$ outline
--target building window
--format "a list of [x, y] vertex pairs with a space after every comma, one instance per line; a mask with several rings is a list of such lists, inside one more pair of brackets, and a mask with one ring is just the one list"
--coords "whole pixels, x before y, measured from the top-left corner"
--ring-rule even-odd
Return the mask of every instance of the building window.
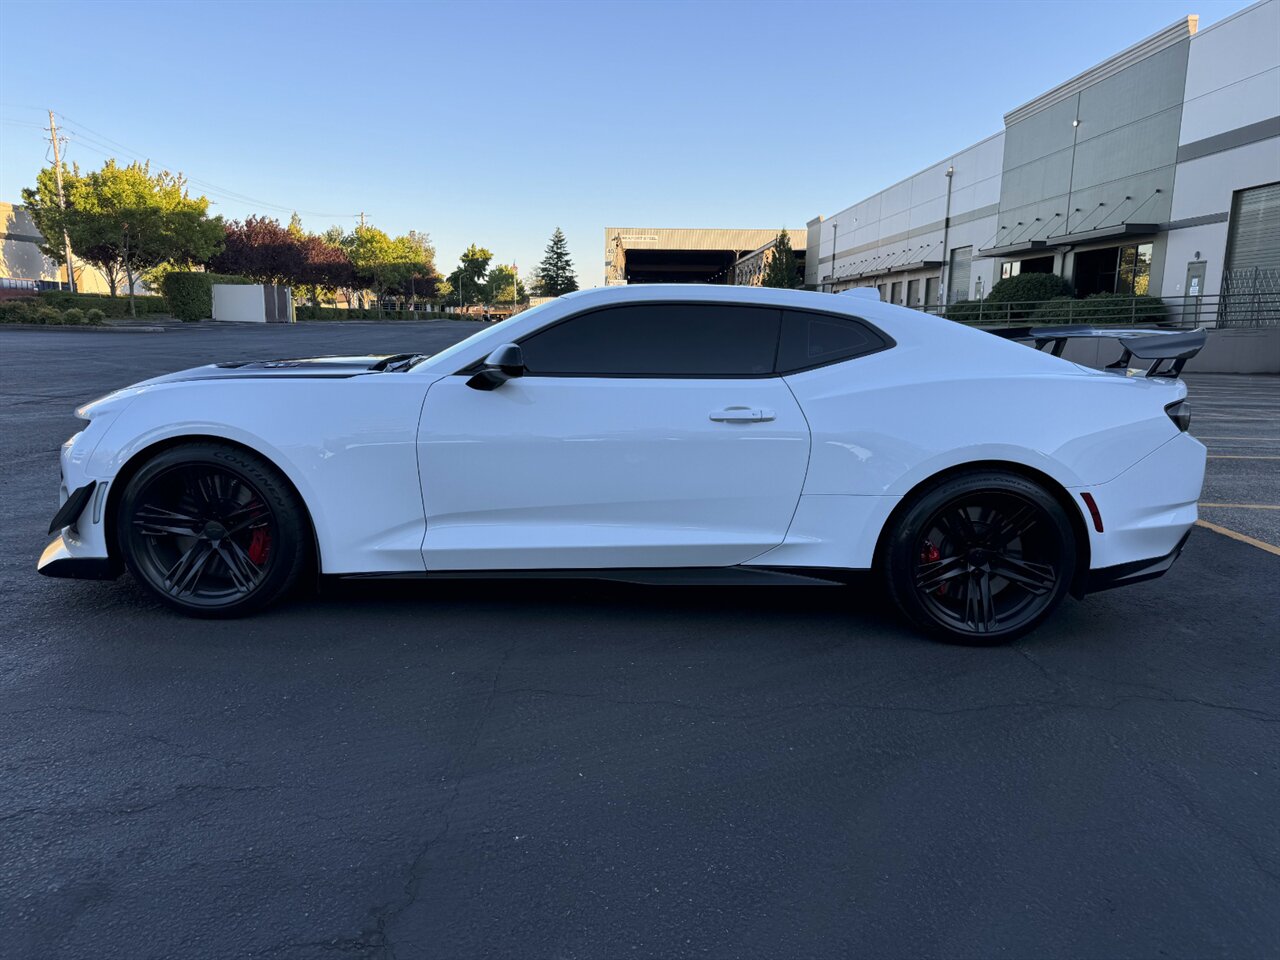
[[891, 283], [891, 302], [899, 305], [902, 301], [902, 281], [896, 281]]
[[919, 293], [920, 291], [920, 283], [919, 279], [913, 279], [908, 281], [907, 286], [907, 297], [906, 304], [911, 307], [916, 307], [920, 305]]
[[1075, 254], [1074, 285], [1077, 297], [1084, 297], [1096, 293], [1112, 293], [1128, 296], [1149, 294], [1153, 246], [1150, 242], [1122, 247], [1114, 247], [1085, 251]]
[[1019, 261], [1005, 262], [1001, 267], [1001, 279], [1005, 279], [1025, 273], [1052, 273], [1054, 257], [1043, 257], [1031, 258]]
[[1127, 295], [1146, 295], [1149, 289], [1153, 244], [1146, 243], [1121, 248], [1119, 256], [1119, 266], [1117, 280], [1116, 293]]
[[927, 277], [925, 283], [925, 306], [937, 306], [938, 300], [940, 277]]

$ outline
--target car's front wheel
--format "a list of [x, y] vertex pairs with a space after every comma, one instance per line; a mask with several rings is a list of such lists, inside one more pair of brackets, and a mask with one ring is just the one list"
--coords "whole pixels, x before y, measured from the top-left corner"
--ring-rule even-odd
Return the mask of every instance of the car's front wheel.
[[203, 442], [172, 447], [157, 454], [131, 477], [120, 499], [116, 516], [117, 539], [123, 559], [135, 578], [166, 604], [189, 615], [207, 617], [239, 616], [257, 610], [279, 598], [295, 584], [308, 557], [309, 526], [295, 492], [275, 467], [261, 457], [231, 445]]
[[884, 546], [880, 567], [894, 602], [911, 621], [947, 641], [970, 644], [994, 644], [1009, 641], [1031, 630], [1047, 617], [1068, 592], [1076, 561], [1075, 533], [1063, 508], [1052, 495], [1027, 478], [1009, 473], [983, 471], [952, 476], [915, 497], [900, 515]]

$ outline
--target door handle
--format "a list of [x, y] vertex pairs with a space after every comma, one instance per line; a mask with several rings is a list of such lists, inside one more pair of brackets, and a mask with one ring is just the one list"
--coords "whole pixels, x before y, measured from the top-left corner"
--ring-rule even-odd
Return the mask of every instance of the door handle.
[[773, 410], [760, 408], [753, 408], [745, 406], [731, 406], [720, 410], [714, 411], [709, 414], [709, 419], [716, 422], [738, 423], [771, 421], [775, 419], [775, 414]]

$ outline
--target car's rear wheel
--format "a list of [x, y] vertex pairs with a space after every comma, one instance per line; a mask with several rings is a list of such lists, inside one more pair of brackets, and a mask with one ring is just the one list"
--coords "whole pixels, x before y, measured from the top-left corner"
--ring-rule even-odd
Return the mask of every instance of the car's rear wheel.
[[950, 642], [986, 645], [1006, 642], [1026, 633], [1043, 621], [1066, 595], [1075, 569], [1076, 545], [1071, 524], [1060, 502], [1033, 481], [1014, 474], [986, 471], [954, 475], [913, 498], [899, 517], [884, 547], [880, 564], [891, 596], [904, 614], [917, 625]]
[[238, 447], [210, 442], [186, 444], [166, 449], [144, 464], [130, 479], [119, 502], [116, 523], [117, 539], [124, 561], [135, 578], [167, 605], [193, 616], [214, 617], [238, 616], [257, 610], [279, 598], [295, 584], [308, 557], [309, 527], [297, 496], [278, 470], [264, 459]]

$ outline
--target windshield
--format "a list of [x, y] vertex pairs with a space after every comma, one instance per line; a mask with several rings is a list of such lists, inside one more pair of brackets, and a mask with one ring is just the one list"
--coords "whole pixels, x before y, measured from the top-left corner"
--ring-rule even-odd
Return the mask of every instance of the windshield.
[[495, 347], [506, 341], [511, 321], [517, 319], [523, 322], [527, 318], [534, 316], [560, 301], [554, 299], [517, 314], [509, 320], [489, 325], [447, 348], [429, 356], [429, 366], [434, 368], [439, 365], [448, 366], [452, 358], [463, 352], [468, 351], [482, 340], [492, 340]]

